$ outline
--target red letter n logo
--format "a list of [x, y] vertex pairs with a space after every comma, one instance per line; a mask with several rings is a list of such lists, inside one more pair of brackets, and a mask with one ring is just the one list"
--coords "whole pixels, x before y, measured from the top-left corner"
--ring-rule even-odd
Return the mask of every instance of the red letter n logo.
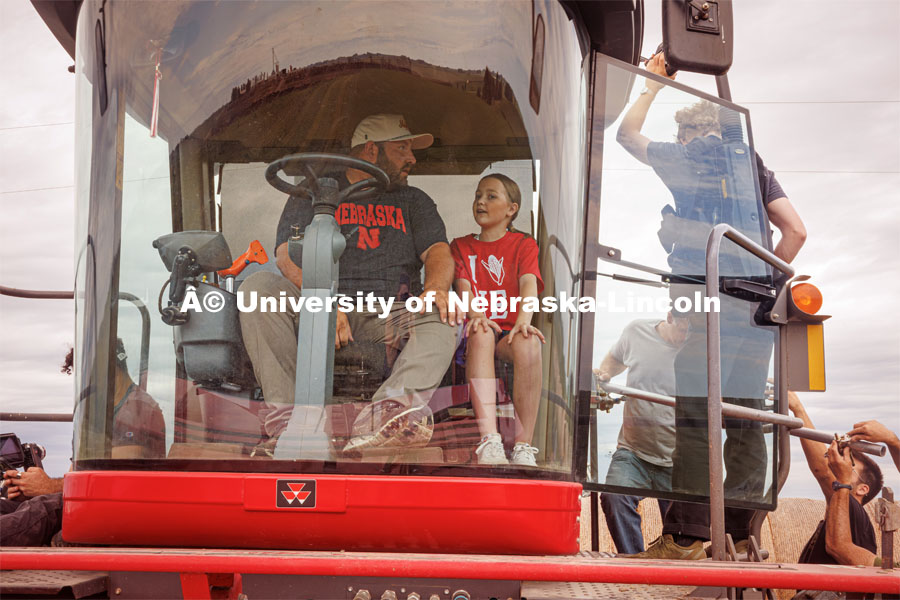
[[368, 228], [360, 225], [357, 247], [364, 250], [377, 248], [380, 244], [379, 238], [380, 230], [379, 228]]

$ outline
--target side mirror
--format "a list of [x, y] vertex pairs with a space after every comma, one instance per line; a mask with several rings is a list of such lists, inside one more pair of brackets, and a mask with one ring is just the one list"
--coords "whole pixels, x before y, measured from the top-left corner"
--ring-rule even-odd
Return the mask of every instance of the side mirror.
[[662, 9], [663, 49], [669, 74], [680, 70], [715, 75], [724, 75], [730, 68], [733, 58], [733, 17], [731, 0], [663, 0]]

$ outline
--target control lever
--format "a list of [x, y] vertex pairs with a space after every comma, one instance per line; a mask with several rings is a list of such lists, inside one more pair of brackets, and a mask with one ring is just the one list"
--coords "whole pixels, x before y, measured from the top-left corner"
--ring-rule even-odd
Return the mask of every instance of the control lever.
[[258, 240], [253, 240], [246, 251], [235, 260], [229, 268], [218, 271], [218, 275], [222, 277], [234, 277], [238, 275], [251, 263], [262, 264], [267, 263], [269, 259], [265, 250]]
[[229, 268], [221, 270], [217, 272], [220, 277], [224, 278], [225, 282], [226, 291], [230, 292], [234, 292], [234, 278], [238, 275], [248, 266], [252, 263], [261, 264], [267, 263], [269, 259], [261, 243], [257, 240], [253, 240], [246, 251], [236, 259]]

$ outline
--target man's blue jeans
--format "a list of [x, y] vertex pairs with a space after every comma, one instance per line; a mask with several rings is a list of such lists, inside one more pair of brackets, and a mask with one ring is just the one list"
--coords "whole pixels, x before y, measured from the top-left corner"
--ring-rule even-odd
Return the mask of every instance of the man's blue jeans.
[[[641, 517], [636, 508], [643, 497], [636, 496], [602, 493], [600, 499], [607, 525], [618, 553], [633, 554], [644, 551], [644, 541], [641, 529]], [[605, 483], [609, 485], [667, 491], [671, 491], [671, 480], [672, 468], [658, 466], [643, 460], [626, 448], [618, 448], [612, 458], [607, 474]], [[658, 499], [660, 513], [664, 517], [671, 501]]]

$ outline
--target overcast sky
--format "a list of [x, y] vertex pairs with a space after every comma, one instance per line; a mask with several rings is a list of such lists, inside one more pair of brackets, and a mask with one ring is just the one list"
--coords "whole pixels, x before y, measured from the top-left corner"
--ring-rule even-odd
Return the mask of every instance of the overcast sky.
[[[843, 432], [859, 420], [875, 417], [900, 432], [900, 326], [895, 315], [900, 284], [900, 1], [885, 0], [866, 3], [864, 20], [848, 17], [846, 1], [735, 0], [735, 60], [729, 76], [734, 101], [750, 109], [755, 144], [805, 221], [810, 238], [794, 263], [798, 272], [810, 274], [825, 296], [824, 313], [834, 315], [825, 328], [828, 392], [802, 396], [817, 428]], [[65, 70], [73, 62], [48, 32], [27, 0], [4, 0], [0, 2], [0, 176], [0, 283], [7, 286], [43, 289], [73, 289], [73, 252], [74, 76]], [[0, 297], [0, 404], [4, 410], [69, 411], [72, 406], [72, 380], [57, 369], [73, 337], [73, 306], [67, 301], [32, 301]], [[58, 476], [67, 468], [71, 431], [68, 426], [2, 423], [2, 431], [16, 431], [27, 441], [43, 442], [50, 452], [49, 471]], [[783, 495], [817, 497], [819, 491], [808, 472], [795, 439], [792, 474]], [[644, 56], [649, 56], [660, 40], [658, 1], [648, 1]], [[682, 74], [678, 81], [714, 93], [715, 85], [710, 77]], [[888, 484], [900, 489], [900, 479], [887, 458], [881, 460]]]

